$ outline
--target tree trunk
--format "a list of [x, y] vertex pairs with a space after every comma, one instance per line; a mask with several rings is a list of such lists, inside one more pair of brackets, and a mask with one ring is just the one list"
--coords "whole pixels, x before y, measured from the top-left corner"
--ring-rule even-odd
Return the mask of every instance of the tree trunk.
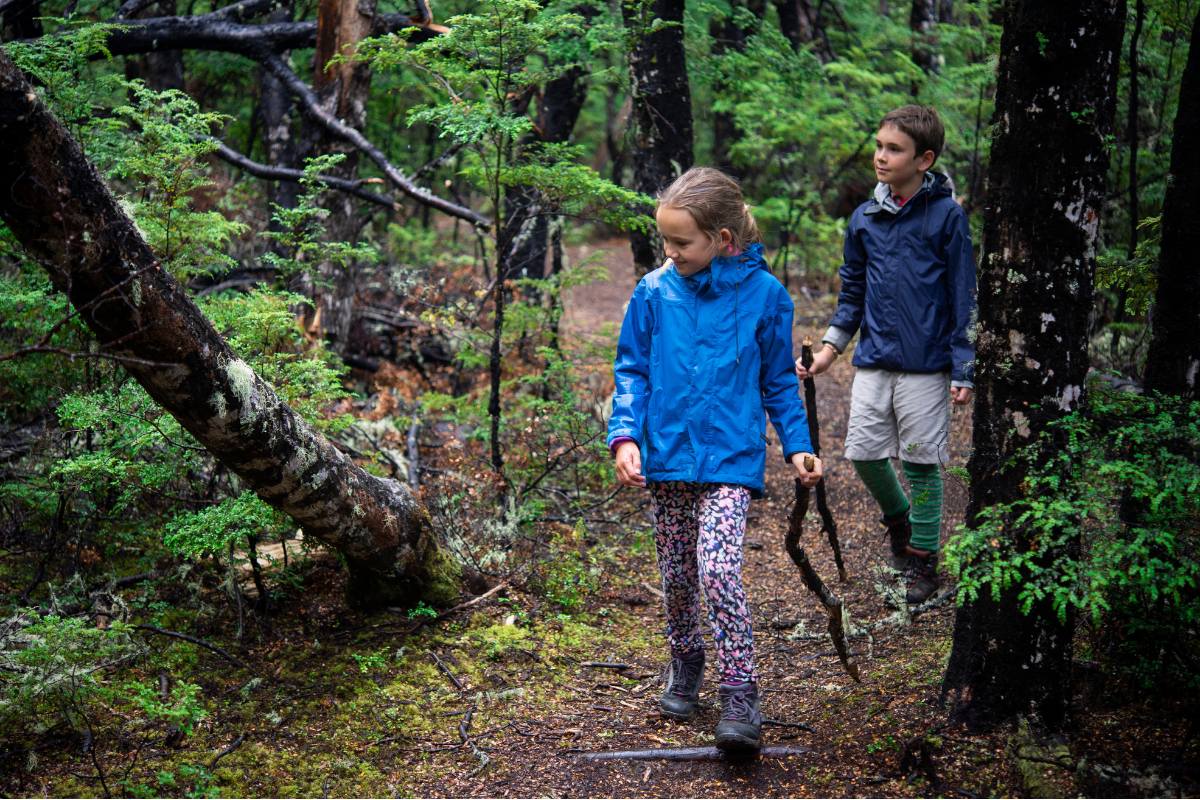
[[3, 12], [0, 16], [0, 41], [6, 41], [16, 39], [37, 38], [43, 36], [43, 28], [40, 18], [42, 14], [40, 2], [36, 0], [15, 0], [5, 7]]
[[[359, 41], [372, 35], [376, 17], [376, 0], [319, 0], [313, 86], [322, 109], [359, 132], [364, 129], [370, 82], [369, 64], [349, 60], [329, 65], [334, 56], [353, 56]], [[312, 289], [321, 330], [336, 351], [346, 352], [355, 302], [359, 265], [323, 263], [316, 269], [326, 286]], [[356, 242], [366, 219], [353, 198], [343, 193], [330, 193], [323, 203], [330, 213], [324, 222], [328, 241]], [[343, 140], [333, 137], [323, 128], [319, 128], [309, 153], [314, 154], [344, 154], [344, 161], [329, 171], [332, 176], [352, 180], [358, 175], [359, 151]]]
[[808, 0], [774, 0], [781, 31], [797, 52], [810, 43], [814, 44], [814, 52], [821, 64], [834, 60], [834, 54], [822, 21]]
[[[684, 0], [652, 0], [646, 3], [626, 3], [622, 6], [626, 26], [634, 40], [630, 54], [631, 88], [635, 134], [631, 156], [634, 166], [635, 189], [652, 197], [693, 165], [693, 129], [690, 94], [685, 61], [683, 20]], [[657, 234], [631, 233], [631, 244], [637, 273], [642, 276], [659, 265], [662, 252], [661, 241]], [[651, 32], [651, 26], [655, 19], [668, 23]]]
[[[549, 231], [549, 220], [541, 193], [528, 187], [512, 187], [505, 193], [506, 219], [500, 242], [507, 255], [507, 276], [541, 278], [545, 276]], [[586, 75], [582, 66], [574, 65], [545, 85], [541, 95], [533, 136], [520, 145], [526, 147], [536, 143], [561, 143], [569, 140], [587, 96]], [[595, 15], [591, 8], [584, 6], [576, 10], [589, 20]]]
[[[291, 99], [286, 87], [266, 69], [260, 68], [260, 108], [263, 145], [267, 166], [293, 168], [296, 164], [295, 142], [292, 134]], [[298, 183], [291, 181], [267, 181], [266, 194], [269, 207], [278, 206], [289, 209], [294, 208], [298, 201], [300, 187]], [[290, 22], [293, 11], [291, 3], [287, 2], [268, 16], [268, 23]], [[271, 230], [278, 230], [276, 223], [271, 221]]]
[[430, 530], [429, 516], [403, 485], [369, 475], [298, 417], [229, 347], [156, 258], [66, 129], [49, 113], [16, 66], [0, 51], [0, 186], [0, 217], [30, 254], [37, 259], [96, 336], [101, 354], [115, 359], [221, 463], [235, 473], [266, 502], [291, 516], [309, 535], [342, 553], [350, 570], [349, 601], [367, 607], [415, 601], [431, 584], [442, 558]]
[[1161, 248], [1156, 296], [1153, 314], [1153, 334], [1146, 366], [1145, 385], [1147, 389], [1183, 396], [1190, 399], [1200, 399], [1200, 302], [1200, 272], [1196, 267], [1196, 257], [1200, 249], [1200, 202], [1197, 197], [1200, 192], [1200, 16], [1196, 17], [1192, 32], [1188, 59], [1182, 79], [1177, 114], [1174, 124], [1170, 175], [1163, 206]]
[[[739, 25], [735, 13], [738, 9], [744, 7], [754, 15], [756, 19], [761, 20], [764, 12], [763, 0], [735, 0], [731, 5], [730, 13], [723, 18], [715, 17], [710, 22], [710, 34], [713, 40], [712, 55], [719, 60], [726, 52], [732, 51], [739, 52], [745, 49], [747, 39], [756, 32], [754, 28], [744, 28]], [[736, 128], [732, 114], [727, 112], [714, 112], [713, 121], [713, 134], [712, 163], [716, 167], [740, 180], [743, 176], [734, 169], [730, 155], [730, 149], [737, 136]]]
[[[130, 78], [140, 78], [151, 88], [158, 91], [170, 89], [180, 91], [184, 90], [184, 76], [183, 53], [178, 50], [154, 50], [138, 58], [126, 59], [126, 75]], [[160, 0], [138, 15], [150, 17], [152, 12], [159, 17], [167, 17], [176, 15], [177, 5], [176, 0]]]
[[[938, 21], [938, 0], [912, 0], [910, 19], [910, 27], [912, 34], [912, 44], [911, 53], [913, 61], [929, 76], [939, 71], [941, 60], [936, 47], [935, 27]], [[914, 86], [913, 95], [917, 93], [918, 87]]]
[[[1108, 159], [1105, 141], [1112, 128], [1118, 56], [1124, 25], [1124, 3], [1119, 0], [1086, 0], [1052, 4], [1010, 0], [1004, 5], [1002, 38], [979, 291], [974, 449], [969, 464], [971, 490], [966, 519], [972, 526], [983, 508], [1020, 499], [1028, 462], [1014, 454], [1036, 441], [1047, 425], [1078, 407], [1088, 366], [1086, 333], [1092, 304], [1094, 260]], [[954, 695], [956, 716], [982, 727], [1032, 710], [1050, 727], [1063, 724], [1069, 693], [1071, 619], [1062, 624], [1046, 600], [1023, 615], [1011, 590], [995, 601], [986, 589], [978, 600], [960, 607], [942, 692]], [[1020, 551], [1030, 548], [1032, 532], [1013, 521], [1006, 528]]]
[[[1145, 0], [1136, 0], [1134, 29], [1130, 37], [1128, 54], [1129, 74], [1129, 93], [1127, 109], [1126, 137], [1129, 152], [1128, 175], [1128, 211], [1130, 222], [1127, 257], [1131, 262], [1136, 254], [1139, 236], [1139, 193], [1138, 152], [1140, 144], [1139, 129], [1140, 93], [1139, 58], [1140, 39], [1146, 13]], [[1126, 320], [1127, 288], [1118, 290], [1110, 348], [1111, 367], [1121, 372], [1124, 365], [1120, 363], [1121, 326]]]

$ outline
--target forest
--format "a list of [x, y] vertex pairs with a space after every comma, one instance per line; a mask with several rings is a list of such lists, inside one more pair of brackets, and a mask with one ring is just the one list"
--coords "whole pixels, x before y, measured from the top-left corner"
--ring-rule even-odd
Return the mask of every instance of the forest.
[[[57, 797], [632, 796], [1194, 796], [1200, 792], [1200, 122], [1200, 0], [413, 0], [0, 0], [0, 795]], [[650, 495], [618, 483], [607, 439], [619, 329], [635, 285], [664, 262], [654, 198], [690, 166], [713, 166], [738, 179], [761, 232], [767, 266], [794, 303], [794, 354], [824, 333], [838, 303], [844, 238], [854, 210], [873, 195], [875, 138], [884, 113], [912, 102], [936, 108], [946, 132], [936, 163], [969, 221], [977, 280], [973, 403], [953, 408], [942, 462], [941, 589], [914, 606], [885, 562], [879, 510], [844, 455], [854, 367], [842, 357], [806, 394], [826, 470], [811, 510], [768, 425], [765, 496], [749, 505], [744, 572], [762, 689], [763, 750], [741, 759], [712, 748], [717, 689], [705, 684], [695, 723], [659, 716], [667, 653]]]

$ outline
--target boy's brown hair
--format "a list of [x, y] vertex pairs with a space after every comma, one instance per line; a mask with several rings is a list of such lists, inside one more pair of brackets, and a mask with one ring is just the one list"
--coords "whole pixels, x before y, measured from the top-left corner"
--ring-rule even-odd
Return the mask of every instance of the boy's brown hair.
[[932, 151], [936, 159], [941, 153], [944, 143], [944, 127], [936, 110], [928, 106], [909, 104], [886, 113], [878, 127], [893, 126], [912, 138], [916, 146], [916, 155], [919, 156], [927, 151]]

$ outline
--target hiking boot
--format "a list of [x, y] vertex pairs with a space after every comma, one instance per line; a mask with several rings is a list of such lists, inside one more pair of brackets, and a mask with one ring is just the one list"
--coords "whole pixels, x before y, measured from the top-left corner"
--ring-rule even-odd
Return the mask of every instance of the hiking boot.
[[910, 606], [925, 602], [936, 592], [940, 584], [937, 572], [937, 553], [909, 547], [907, 563], [903, 573], [907, 589], [906, 596], [906, 601]]
[[754, 683], [749, 682], [734, 685], [722, 684], [717, 688], [722, 710], [721, 717], [715, 729], [716, 746], [723, 750], [757, 750], [759, 746], [762, 721], [757, 688]]
[[905, 510], [902, 514], [892, 517], [882, 516], [879, 522], [886, 526], [892, 558], [892, 565], [897, 569], [904, 569], [908, 552], [908, 547], [912, 532], [909, 511]]
[[691, 719], [695, 714], [698, 708], [699, 691], [704, 669], [705, 657], [702, 650], [690, 656], [672, 658], [667, 668], [666, 677], [667, 686], [659, 701], [662, 715], [668, 718], [683, 721]]

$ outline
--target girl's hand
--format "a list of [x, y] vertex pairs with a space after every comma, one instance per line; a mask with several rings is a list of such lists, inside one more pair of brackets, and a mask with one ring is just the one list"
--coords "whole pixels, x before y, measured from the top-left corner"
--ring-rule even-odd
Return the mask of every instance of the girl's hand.
[[822, 349], [814, 354], [812, 366], [807, 369], [802, 365], [800, 359], [796, 360], [795, 365], [797, 374], [801, 380], [818, 375], [826, 371], [832, 364], [837, 357], [838, 353], [834, 347], [826, 343]]
[[618, 446], [615, 456], [615, 464], [618, 481], [623, 485], [634, 487], [646, 487], [646, 479], [641, 473], [640, 449], [636, 442], [628, 441], [622, 443]]
[[973, 396], [973, 389], [968, 387], [952, 387], [951, 392], [952, 402], [957, 405], [964, 405], [970, 402]]
[[[790, 459], [796, 468], [801, 482], [805, 486], [811, 488], [819, 482], [823, 475], [823, 466], [821, 459], [810, 453], [796, 453]], [[811, 468], [805, 462], [811, 462]]]

